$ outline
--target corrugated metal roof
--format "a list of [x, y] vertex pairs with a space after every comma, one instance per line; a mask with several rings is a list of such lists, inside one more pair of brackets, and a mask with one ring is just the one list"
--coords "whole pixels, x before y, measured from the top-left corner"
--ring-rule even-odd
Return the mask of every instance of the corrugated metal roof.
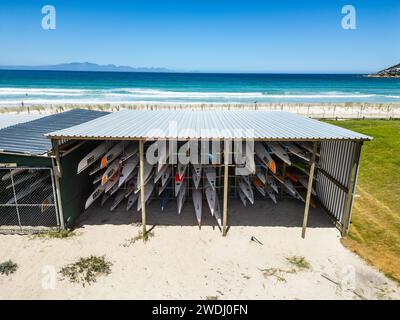
[[224, 139], [249, 138], [271, 140], [328, 140], [332, 139], [339, 140], [370, 140], [370, 137], [332, 125], [291, 113], [278, 111], [243, 111], [217, 110], [213, 111], [171, 110], [123, 110], [67, 129], [51, 132], [47, 137], [79, 139], [150, 139], [155, 138], [188, 139], [192, 138], [205, 139]]
[[47, 115], [37, 114], [30, 114], [32, 115], [24, 114], [1, 114], [0, 117], [0, 129], [1, 129], [18, 124], [38, 119], [43, 117]]
[[80, 124], [103, 116], [108, 114], [108, 112], [104, 112], [88, 110], [76, 109], [51, 115], [35, 120], [0, 129], [0, 152], [8, 152], [26, 154], [42, 155], [49, 151], [52, 148], [51, 141], [44, 136], [44, 134], [55, 130], [59, 130]]

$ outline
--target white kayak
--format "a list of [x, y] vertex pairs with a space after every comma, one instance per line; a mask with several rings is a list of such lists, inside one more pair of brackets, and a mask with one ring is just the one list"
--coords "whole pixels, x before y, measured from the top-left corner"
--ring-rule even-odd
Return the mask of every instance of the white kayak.
[[110, 208], [110, 212], [111, 211], [115, 210], [118, 206], [125, 198], [125, 194], [124, 190], [119, 190], [119, 191], [116, 195], [112, 204]]
[[209, 184], [214, 191], [216, 190], [216, 171], [215, 167], [209, 167], [205, 168], [206, 177]]
[[29, 169], [24, 169], [16, 168], [18, 169], [13, 169], [9, 172], [4, 175], [1, 180], [4, 181], [5, 181], [11, 178], [12, 175], [13, 177], [28, 170]]
[[202, 192], [199, 190], [193, 190], [192, 194], [193, 202], [195, 210], [196, 218], [199, 225], [199, 226], [201, 225], [202, 209]]
[[77, 169], [77, 173], [79, 174], [91, 165], [97, 160], [101, 158], [107, 151], [108, 150], [107, 146], [107, 142], [103, 142], [94, 149], [81, 160], [78, 165]]
[[121, 175], [118, 184], [120, 188], [128, 179], [135, 169], [137, 167], [139, 160], [137, 156], [136, 156], [132, 158], [123, 163], [123, 166], [121, 171]]
[[219, 200], [216, 198], [215, 208], [214, 215], [216, 219], [219, 226], [222, 227], [222, 220], [221, 216]]
[[291, 162], [289, 157], [285, 149], [277, 142], [267, 142], [268, 146], [272, 152], [274, 154], [279, 158], [286, 163], [286, 164], [291, 165]]
[[104, 168], [106, 167], [123, 152], [123, 142], [120, 142], [112, 147], [101, 159], [100, 164], [100, 168]]
[[36, 172], [29, 173], [23, 176], [17, 177], [15, 180], [13, 175], [13, 184], [12, 182], [6, 186], [6, 189], [10, 189], [14, 184], [14, 187], [18, 185], [31, 179], [36, 179], [40, 172], [38, 171], [34, 171]]
[[115, 159], [105, 171], [103, 174], [101, 182], [102, 185], [105, 185], [111, 177], [115, 175], [116, 173], [120, 168], [120, 161], [119, 159]]
[[101, 194], [105, 191], [105, 186], [102, 186], [101, 184], [99, 185], [98, 185], [91, 195], [90, 195], [85, 204], [85, 210], [97, 199], [99, 198]]
[[163, 174], [161, 178], [161, 185], [164, 186], [167, 182], [169, 179], [171, 175], [172, 169], [170, 166], [167, 166], [167, 168], [165, 172]]
[[206, 197], [211, 214], [212, 215], [214, 215], [215, 208], [216, 192], [210, 185], [207, 181], [205, 189]]
[[271, 178], [273, 177], [268, 177], [267, 179], [267, 183], [273, 190], [274, 191], [277, 193], [279, 193], [279, 190], [278, 185], [275, 180], [276, 179]]
[[[304, 188], [308, 189], [308, 177], [301, 176], [297, 178], [299, 182]], [[313, 187], [311, 191], [314, 196], [316, 195], [316, 192], [314, 188]]]
[[184, 180], [185, 180], [185, 173], [188, 165], [185, 165], [178, 163], [177, 174], [176, 172], [175, 179], [175, 196], [177, 196], [178, 195]]
[[51, 176], [45, 175], [43, 175], [37, 179], [32, 183], [28, 186], [21, 190], [17, 193], [15, 199], [13, 196], [12, 198], [8, 200], [7, 204], [11, 204], [15, 203], [15, 200], [18, 201], [23, 198], [41, 188], [46, 186], [45, 180], [46, 180]]
[[202, 165], [200, 164], [192, 164], [193, 169], [195, 173], [198, 177], [201, 177], [202, 169]]
[[262, 162], [274, 173], [276, 173], [276, 166], [275, 162], [267, 150], [262, 143], [263, 142], [255, 142], [255, 153]]
[[101, 172], [97, 174], [96, 175], [93, 180], [93, 184], [97, 184], [101, 182], [103, 174], [105, 173], [103, 172]]
[[104, 193], [102, 198], [101, 201], [101, 207], [103, 207], [103, 206], [107, 201], [110, 197], [110, 194], [108, 193]]
[[293, 143], [286, 143], [286, 146], [289, 152], [297, 156], [298, 157], [307, 161], [310, 161], [310, 157], [308, 156], [307, 152], [302, 149]]
[[187, 183], [186, 180], [183, 180], [179, 193], [177, 197], [177, 202], [178, 214], [180, 214], [184, 203], [186, 198], [186, 187]]
[[162, 170], [160, 169], [163, 169], [164, 165], [167, 165], [167, 163], [169, 156], [169, 147], [167, 144], [165, 147], [165, 151], [164, 149], [159, 147], [159, 154], [157, 170], [158, 172]]
[[154, 182], [157, 183], [162, 177], [167, 170], [168, 169], [168, 165], [164, 165], [161, 169], [162, 170], [158, 170], [156, 174], [154, 176]]
[[271, 198], [274, 203], [276, 204], [277, 202], [276, 196], [274, 190], [269, 186], [268, 186], [266, 191], [267, 195]]
[[89, 173], [90, 177], [91, 176], [97, 173], [103, 169], [105, 168], [101, 168], [101, 163], [100, 161], [96, 163], [92, 168]]
[[248, 184], [242, 179], [239, 182], [239, 186], [242, 191], [246, 196], [252, 205], [253, 203], [254, 205], [254, 195], [251, 186]]
[[196, 190], [200, 188], [199, 187], [201, 179], [201, 175], [198, 175], [196, 172], [196, 170], [193, 166], [192, 168], [192, 177], [194, 185]]
[[[149, 181], [145, 186], [145, 201], [146, 203], [149, 199], [154, 189], [154, 183], [153, 181]], [[140, 211], [142, 207], [141, 202], [141, 193], [140, 191], [138, 198], [137, 211]]]
[[105, 185], [105, 192], [109, 192], [114, 186], [118, 187], [118, 183], [120, 175], [120, 173], [118, 170], [107, 182]]
[[129, 197], [128, 198], [126, 210], [129, 211], [132, 207], [138, 198], [139, 197], [139, 193], [131, 193]]
[[265, 172], [264, 171], [261, 167], [256, 167], [256, 176], [260, 179], [263, 184], [266, 184], [267, 181]]
[[304, 198], [301, 196], [295, 188], [293, 184], [290, 179], [286, 179], [284, 183], [284, 185], [289, 194], [295, 198], [303, 202], [305, 202]]
[[132, 157], [136, 155], [137, 155], [139, 149], [138, 144], [137, 142], [135, 142], [128, 144], [123, 150], [122, 156], [121, 157], [121, 161], [124, 162], [128, 160]]
[[158, 191], [158, 195], [162, 195], [161, 194], [167, 187], [170, 183], [169, 184], [170, 180], [169, 178], [164, 184], [164, 185], [162, 184], [160, 185]]
[[[152, 171], [153, 171], [153, 166], [146, 161], [144, 163], [144, 176], [145, 184], [150, 179]], [[141, 187], [140, 169], [140, 167], [139, 165], [139, 170], [137, 176], [137, 180], [135, 193], [139, 192], [139, 191]]]
[[246, 207], [247, 201], [247, 199], [245, 195], [241, 189], [238, 189], [238, 191], [239, 197], [244, 206]]
[[251, 180], [252, 180], [253, 184], [260, 193], [261, 195], [265, 197], [266, 195], [263, 183], [261, 181], [258, 177], [254, 176], [253, 176]]

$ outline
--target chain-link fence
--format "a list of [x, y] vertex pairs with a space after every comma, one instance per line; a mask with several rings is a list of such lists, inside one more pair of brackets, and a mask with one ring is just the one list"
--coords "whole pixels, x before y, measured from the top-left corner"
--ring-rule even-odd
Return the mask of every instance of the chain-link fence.
[[50, 229], [59, 229], [60, 225], [59, 217], [56, 202], [56, 196], [52, 169], [48, 168], [0, 168], [0, 233], [31, 233], [47, 231]]

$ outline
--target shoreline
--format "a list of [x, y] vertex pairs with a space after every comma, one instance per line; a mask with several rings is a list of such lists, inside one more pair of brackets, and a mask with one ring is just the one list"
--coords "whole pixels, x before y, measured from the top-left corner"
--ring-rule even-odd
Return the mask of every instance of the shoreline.
[[121, 104], [73, 104], [69, 103], [57, 104], [33, 105], [18, 106], [2, 105], [0, 101], [0, 114], [51, 114], [72, 109], [78, 108], [113, 112], [125, 109], [138, 110], [154, 110], [171, 109], [178, 110], [182, 109], [187, 110], [247, 110], [274, 111], [286, 111], [313, 118], [322, 119], [400, 119], [400, 103], [361, 103], [357, 102], [337, 103], [330, 102], [320, 103], [244, 103], [237, 104], [229, 103], [171, 103], [167, 102], [163, 103], [143, 103]]

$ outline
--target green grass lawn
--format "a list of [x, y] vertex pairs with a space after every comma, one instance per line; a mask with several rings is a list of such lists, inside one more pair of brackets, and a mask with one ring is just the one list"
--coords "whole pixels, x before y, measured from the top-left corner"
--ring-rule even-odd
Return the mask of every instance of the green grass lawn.
[[344, 244], [391, 277], [400, 281], [400, 121], [372, 120], [348, 120], [344, 121], [330, 121], [330, 123], [374, 137], [373, 141], [364, 143], [361, 160], [356, 199], [354, 205], [349, 238], [343, 240]]

